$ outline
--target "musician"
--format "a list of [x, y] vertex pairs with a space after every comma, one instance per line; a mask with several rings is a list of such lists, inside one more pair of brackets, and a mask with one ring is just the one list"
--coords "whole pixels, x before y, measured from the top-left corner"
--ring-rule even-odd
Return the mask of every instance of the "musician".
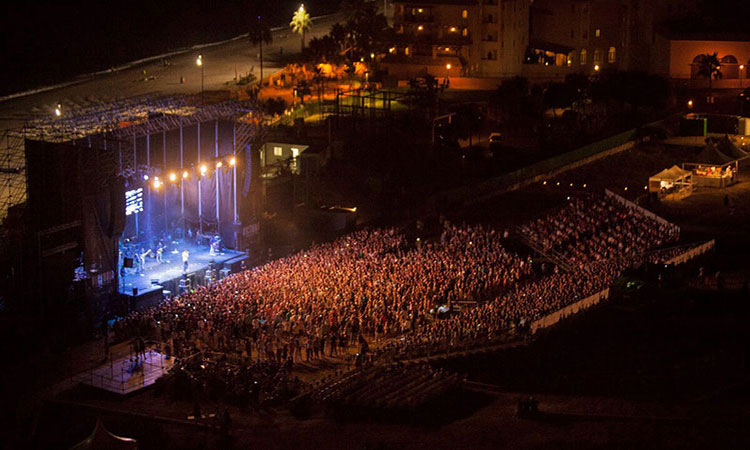
[[164, 262], [162, 257], [165, 247], [160, 241], [159, 243], [156, 252], [156, 258], [155, 258], [157, 263], [160, 264]]
[[189, 251], [185, 248], [182, 253], [183, 269], [183, 273], [187, 273], [188, 268], [189, 264]]
[[141, 248], [141, 252], [138, 255], [139, 265], [139, 269], [141, 272], [145, 271], [145, 258], [151, 253], [151, 249], [146, 250], [143, 248]]

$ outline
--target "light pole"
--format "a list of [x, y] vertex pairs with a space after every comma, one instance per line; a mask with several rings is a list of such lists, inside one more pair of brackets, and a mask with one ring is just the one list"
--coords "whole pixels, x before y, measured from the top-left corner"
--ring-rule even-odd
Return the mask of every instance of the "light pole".
[[740, 65], [739, 68], [739, 76], [740, 90], [742, 90], [743, 85], [742, 87], [743, 72], [745, 68], [745, 66], [744, 65]]
[[200, 67], [201, 71], [201, 103], [203, 103], [204, 97], [204, 68], [202, 54], [199, 54], [196, 60], [196, 64]]
[[452, 66], [450, 63], [448, 63], [445, 65], [446, 71], [446, 80], [448, 84], [449, 82], [450, 70]]

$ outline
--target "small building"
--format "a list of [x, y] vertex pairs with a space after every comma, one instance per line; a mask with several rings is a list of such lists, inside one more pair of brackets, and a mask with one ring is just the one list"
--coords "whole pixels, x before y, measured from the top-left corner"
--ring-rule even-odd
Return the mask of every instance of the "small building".
[[260, 159], [262, 178], [272, 178], [282, 174], [286, 171], [308, 178], [315, 175], [324, 166], [327, 159], [326, 145], [321, 143], [306, 143], [308, 144], [275, 141], [265, 143], [261, 148], [261, 154]]
[[717, 139], [707, 138], [705, 147], [699, 154], [694, 157], [692, 162], [682, 164], [682, 168], [692, 172], [695, 185], [701, 187], [718, 187], [722, 188], [732, 185], [738, 181], [739, 168], [739, 160], [747, 158], [747, 154], [738, 149], [734, 156], [729, 156], [716, 147], [723, 143], [722, 139]]
[[693, 189], [692, 172], [681, 168], [675, 165], [668, 169], [665, 169], [649, 178], [649, 192], [658, 194], [659, 198], [671, 198], [678, 199], [687, 197], [692, 193]]

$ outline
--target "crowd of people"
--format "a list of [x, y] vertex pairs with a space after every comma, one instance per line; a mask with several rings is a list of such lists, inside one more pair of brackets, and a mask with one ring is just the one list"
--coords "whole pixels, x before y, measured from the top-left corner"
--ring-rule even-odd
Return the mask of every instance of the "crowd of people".
[[[136, 312], [115, 324], [115, 332], [120, 339], [142, 336], [164, 342], [173, 354], [183, 357], [210, 350], [235, 355], [249, 364], [263, 362], [281, 370], [292, 364], [314, 360], [331, 355], [350, 355], [359, 350], [357, 357], [405, 357], [465, 343], [474, 345], [499, 338], [506, 330], [522, 329], [536, 319], [604, 289], [632, 262], [633, 256], [677, 240], [679, 229], [656, 221], [611, 200], [601, 197], [572, 200], [558, 212], [523, 225], [520, 230], [570, 259], [574, 270], [567, 272], [556, 267], [549, 273], [534, 271], [530, 257], [521, 257], [502, 245], [507, 236], [481, 225], [457, 226], [444, 221], [440, 236], [410, 238], [394, 228], [363, 230], [231, 276], [144, 311]], [[459, 310], [458, 304], [476, 304]]]
[[572, 198], [567, 205], [554, 213], [529, 222], [520, 227], [520, 231], [527, 239], [539, 243], [544, 249], [554, 251], [575, 266], [581, 267], [596, 261], [608, 260], [625, 255], [641, 254], [651, 249], [659, 247], [679, 239], [679, 228], [672, 224], [656, 221], [648, 217], [636, 208], [627, 207], [610, 197], [602, 196]]

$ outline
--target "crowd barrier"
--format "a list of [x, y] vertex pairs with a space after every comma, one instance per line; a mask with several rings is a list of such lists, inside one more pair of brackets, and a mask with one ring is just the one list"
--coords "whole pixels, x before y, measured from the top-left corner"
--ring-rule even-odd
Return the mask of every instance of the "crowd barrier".
[[657, 215], [652, 212], [621, 196], [613, 192], [608, 189], [605, 189], [605, 195], [612, 198], [616, 200], [625, 206], [629, 208], [635, 209], [644, 215], [662, 224], [675, 227], [679, 230], [678, 226]]
[[538, 330], [549, 327], [568, 317], [591, 307], [608, 298], [609, 294], [609, 288], [607, 288], [597, 293], [565, 307], [553, 313], [547, 315], [531, 323], [530, 330], [532, 334], [537, 332]]
[[715, 240], [711, 240], [706, 242], [677, 256], [665, 261], [665, 264], [672, 265], [677, 265], [685, 263], [689, 261], [714, 249], [715, 245]]

